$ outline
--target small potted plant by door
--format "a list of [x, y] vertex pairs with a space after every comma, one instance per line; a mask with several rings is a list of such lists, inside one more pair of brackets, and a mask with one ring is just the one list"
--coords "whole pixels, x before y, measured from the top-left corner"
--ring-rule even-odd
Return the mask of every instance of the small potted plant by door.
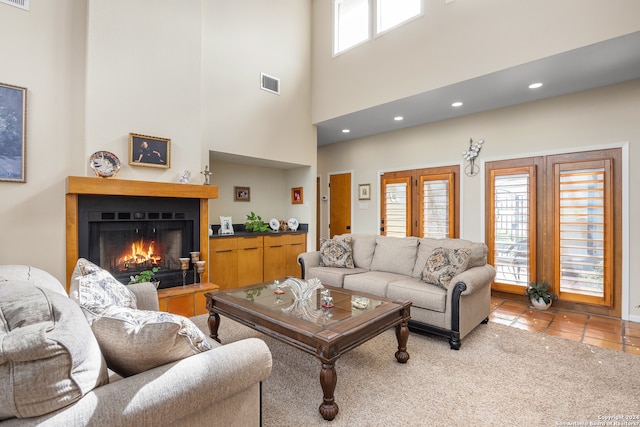
[[549, 284], [544, 281], [539, 281], [537, 282], [531, 282], [527, 287], [525, 293], [528, 297], [533, 307], [539, 310], [547, 310], [551, 306], [552, 300], [558, 298], [556, 294], [550, 290]]

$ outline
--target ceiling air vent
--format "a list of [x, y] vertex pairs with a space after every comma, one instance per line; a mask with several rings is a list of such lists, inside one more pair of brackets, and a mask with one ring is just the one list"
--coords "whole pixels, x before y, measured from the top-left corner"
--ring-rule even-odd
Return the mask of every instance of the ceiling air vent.
[[263, 73], [261, 73], [261, 89], [277, 94], [280, 94], [280, 80], [276, 78]]
[[0, 3], [4, 3], [5, 4], [14, 6], [25, 10], [29, 10], [29, 1], [31, 0], [0, 0]]

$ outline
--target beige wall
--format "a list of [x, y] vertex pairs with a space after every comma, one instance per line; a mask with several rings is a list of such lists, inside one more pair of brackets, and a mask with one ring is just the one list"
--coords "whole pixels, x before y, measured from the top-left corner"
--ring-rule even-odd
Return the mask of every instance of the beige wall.
[[84, 174], [87, 159], [84, 155], [84, 79], [86, 28], [86, 6], [84, 1], [61, 0], [54, 2], [31, 2], [30, 12], [6, 5], [0, 5], [0, 55], [2, 62], [0, 69], [0, 82], [27, 88], [27, 128], [26, 183], [12, 183], [0, 182], [0, 264], [29, 264], [48, 270], [60, 280], [64, 280], [65, 250], [64, 195], [66, 175]]
[[486, 0], [480, 1], [458, 0], [448, 4], [443, 0], [424, 0], [425, 12], [423, 16], [332, 59], [332, 0], [313, 0], [313, 61], [314, 67], [312, 119], [315, 123], [383, 103], [462, 81], [562, 52], [640, 30], [640, 3], [636, 0], [517, 0]]
[[[640, 96], [640, 80], [474, 115], [322, 147], [318, 151], [318, 168], [322, 183], [322, 188], [326, 189], [328, 174], [336, 171], [353, 170], [353, 216], [352, 227], [354, 233], [377, 233], [379, 221], [379, 172], [461, 163], [461, 152], [468, 147], [469, 138], [485, 140], [479, 159], [482, 165], [485, 161], [547, 153], [575, 151], [606, 146], [627, 146], [629, 155], [626, 160], [631, 166], [640, 162], [640, 137], [638, 100]], [[461, 189], [461, 237], [484, 242], [483, 199], [483, 175], [473, 177], [462, 176]], [[636, 321], [640, 321], [640, 286], [640, 265], [633, 263], [627, 265], [630, 278], [629, 298], [627, 308]], [[624, 189], [630, 197], [625, 212], [628, 218], [637, 218], [640, 214], [640, 200], [633, 189], [640, 185], [640, 172], [632, 166], [629, 170], [629, 187]], [[628, 259], [633, 260], [640, 258], [640, 230], [633, 219], [623, 233], [629, 240]], [[372, 197], [366, 209], [361, 209], [355, 188], [361, 183], [372, 183]], [[327, 237], [328, 204], [323, 202], [321, 216], [321, 235]]]
[[[31, 2], [30, 12], [0, 4], [0, 58], [0, 82], [28, 87], [27, 184], [0, 183], [0, 264], [31, 264], [51, 272], [63, 282], [65, 278], [65, 180], [68, 175], [93, 176], [88, 166], [88, 155], [97, 150], [113, 151], [123, 163], [118, 179], [176, 182], [182, 168], [193, 172], [192, 184], [202, 182], [200, 172], [208, 162], [210, 150], [277, 159], [304, 166], [300, 171], [266, 170], [266, 177], [281, 182], [276, 197], [286, 202], [292, 185], [315, 190], [316, 162], [315, 130], [310, 122], [310, 1], [282, 0], [275, 5], [257, 0], [239, 2], [164, 0], [58, 0]], [[172, 141], [172, 162], [170, 170], [128, 166], [128, 136], [130, 132], [168, 138]], [[260, 70], [282, 78], [283, 96], [272, 96], [259, 89]], [[283, 214], [297, 217], [300, 222], [311, 222], [313, 209], [288, 206]], [[233, 49], [233, 37], [226, 36], [225, 29], [251, 40], [241, 50]], [[250, 187], [265, 179], [264, 175], [249, 183]], [[269, 206], [255, 206], [256, 210], [272, 211]], [[215, 212], [217, 201], [210, 202]], [[243, 74], [245, 66], [252, 68]]]

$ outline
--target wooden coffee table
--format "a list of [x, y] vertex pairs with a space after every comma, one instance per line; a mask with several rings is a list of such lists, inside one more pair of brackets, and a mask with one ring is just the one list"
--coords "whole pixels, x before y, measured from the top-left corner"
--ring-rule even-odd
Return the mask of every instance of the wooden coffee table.
[[345, 353], [390, 328], [395, 326], [398, 345], [395, 355], [398, 362], [405, 363], [410, 359], [406, 347], [409, 333], [408, 324], [410, 317], [411, 302], [400, 302], [368, 294], [327, 286], [333, 299], [333, 308], [322, 307], [319, 289], [305, 304], [296, 305], [297, 313], [286, 313], [282, 309], [292, 306], [294, 298], [290, 288], [282, 288], [286, 292], [280, 295], [275, 293], [276, 289], [274, 283], [264, 283], [225, 291], [206, 293], [209, 316], [208, 324], [212, 338], [219, 342], [218, 331], [220, 320], [220, 314], [317, 357], [321, 361], [320, 382], [323, 392], [323, 401], [319, 408], [320, 413], [325, 420], [334, 420], [339, 410], [334, 397], [337, 378], [335, 364], [338, 358]]

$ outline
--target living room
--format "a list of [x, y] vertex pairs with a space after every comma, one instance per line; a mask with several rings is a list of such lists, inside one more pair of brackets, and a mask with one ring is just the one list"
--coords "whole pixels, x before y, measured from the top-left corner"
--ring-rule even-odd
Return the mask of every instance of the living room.
[[[67, 176], [94, 176], [87, 160], [94, 151], [106, 150], [117, 154], [123, 165], [116, 179], [177, 183], [182, 170], [190, 170], [192, 183], [201, 183], [204, 166], [211, 166], [211, 182], [219, 188], [218, 199], [210, 201], [209, 218], [212, 225], [230, 214], [238, 224], [252, 210], [265, 217], [294, 218], [309, 225], [307, 247], [314, 248], [319, 237], [328, 237], [328, 203], [323, 201], [330, 174], [350, 171], [353, 185], [352, 233], [378, 234], [381, 172], [464, 163], [460, 152], [467, 149], [469, 138], [485, 140], [479, 162], [616, 147], [623, 151], [624, 180], [622, 210], [623, 252], [617, 266], [621, 282], [621, 318], [640, 323], [640, 265], [634, 262], [640, 250], [640, 230], [632, 224], [640, 212], [640, 200], [632, 190], [640, 181], [640, 174], [632, 166], [640, 157], [637, 147], [640, 80], [629, 81], [318, 147], [316, 124], [409, 96], [464, 81], [571, 50], [639, 32], [640, 5], [636, 0], [548, 2], [495, 0], [487, 2], [425, 0], [425, 16], [343, 54], [332, 56], [332, 2], [325, 0], [239, 1], [115, 0], [59, 0], [55, 2], [32, 2], [28, 11], [0, 3], [0, 34], [3, 40], [0, 82], [27, 89], [26, 182], [1, 184], [2, 264], [34, 264], [63, 281], [66, 277], [65, 248], [65, 184]], [[482, 176], [461, 176], [460, 238], [485, 241], [484, 206], [485, 188]], [[128, 139], [131, 132], [171, 139], [171, 168], [165, 169], [128, 166]], [[279, 96], [259, 89], [260, 72], [280, 78], [281, 90]], [[234, 202], [233, 186], [251, 187], [251, 202]], [[371, 183], [371, 199], [364, 205], [357, 204], [357, 185]], [[290, 204], [292, 187], [304, 188], [304, 204]]]

